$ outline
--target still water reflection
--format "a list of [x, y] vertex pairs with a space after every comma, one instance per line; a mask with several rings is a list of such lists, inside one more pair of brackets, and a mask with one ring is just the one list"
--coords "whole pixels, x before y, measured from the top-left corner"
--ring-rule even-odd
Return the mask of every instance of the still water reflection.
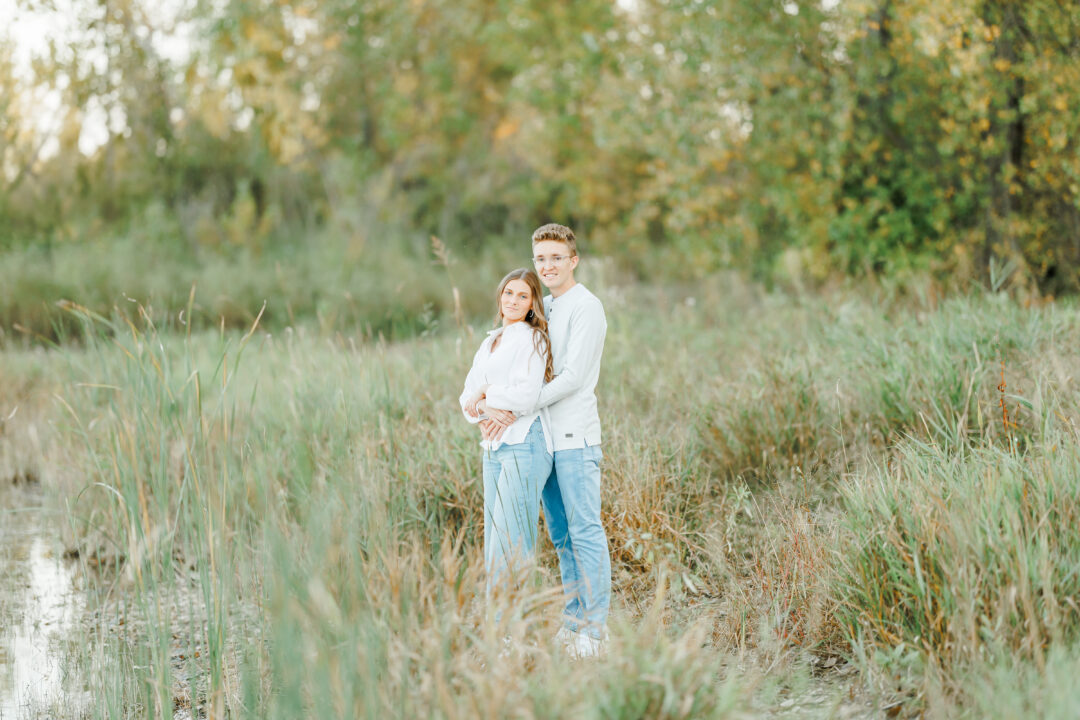
[[72, 629], [81, 604], [80, 594], [76, 592], [72, 563], [63, 559], [54, 517], [43, 508], [41, 493], [33, 489], [3, 488], [0, 492], [0, 719], [50, 717], [61, 700], [65, 684], [62, 641]]

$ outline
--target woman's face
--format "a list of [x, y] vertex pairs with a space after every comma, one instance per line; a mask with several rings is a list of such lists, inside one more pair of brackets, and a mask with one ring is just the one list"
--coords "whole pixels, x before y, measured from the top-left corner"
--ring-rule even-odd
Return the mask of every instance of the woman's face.
[[515, 279], [508, 282], [504, 288], [500, 300], [500, 307], [504, 325], [519, 321], [525, 318], [532, 304], [532, 293], [527, 283], [519, 279]]

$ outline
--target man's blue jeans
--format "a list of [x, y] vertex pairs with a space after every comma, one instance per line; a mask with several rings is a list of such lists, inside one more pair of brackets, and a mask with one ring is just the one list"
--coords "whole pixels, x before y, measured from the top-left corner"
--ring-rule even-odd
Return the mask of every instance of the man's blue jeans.
[[548, 452], [541, 422], [538, 417], [532, 425], [524, 441], [513, 445], [502, 445], [495, 451], [485, 450], [483, 460], [484, 500], [484, 555], [487, 574], [487, 591], [489, 595], [502, 582], [506, 582], [513, 569], [525, 567], [533, 561], [538, 530], [541, 490], [551, 471], [553, 457]]
[[572, 630], [585, 632], [599, 639], [602, 635], [610, 604], [611, 570], [608, 543], [601, 520], [600, 463], [602, 452], [599, 446], [556, 451], [551, 472], [543, 489], [542, 498], [547, 526], [559, 558], [562, 581], [568, 600], [564, 610], [567, 624]]

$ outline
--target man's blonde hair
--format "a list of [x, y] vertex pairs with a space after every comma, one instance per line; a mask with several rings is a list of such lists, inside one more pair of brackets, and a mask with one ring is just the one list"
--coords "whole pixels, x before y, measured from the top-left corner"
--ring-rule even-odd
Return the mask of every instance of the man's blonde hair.
[[568, 227], [554, 223], [550, 223], [537, 228], [532, 235], [532, 244], [547, 240], [552, 240], [561, 242], [567, 245], [572, 256], [577, 254], [575, 233]]

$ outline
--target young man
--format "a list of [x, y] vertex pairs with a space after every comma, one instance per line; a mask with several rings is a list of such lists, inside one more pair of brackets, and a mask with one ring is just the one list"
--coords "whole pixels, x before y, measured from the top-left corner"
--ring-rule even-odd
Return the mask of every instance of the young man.
[[[601, 653], [606, 637], [606, 623], [610, 602], [611, 570], [608, 543], [601, 519], [601, 430], [595, 394], [607, 326], [603, 305], [585, 286], [575, 281], [574, 271], [579, 261], [574, 232], [561, 224], [546, 224], [533, 233], [532, 242], [535, 270], [551, 294], [544, 299], [556, 377], [542, 389], [537, 408], [548, 408], [554, 451], [554, 466], [541, 494], [548, 530], [558, 554], [562, 580], [568, 599], [561, 637], [577, 656], [592, 656]], [[499, 420], [488, 421], [483, 432], [494, 434], [501, 432]], [[488, 416], [502, 417], [504, 423], [512, 418], [487, 407]]]

